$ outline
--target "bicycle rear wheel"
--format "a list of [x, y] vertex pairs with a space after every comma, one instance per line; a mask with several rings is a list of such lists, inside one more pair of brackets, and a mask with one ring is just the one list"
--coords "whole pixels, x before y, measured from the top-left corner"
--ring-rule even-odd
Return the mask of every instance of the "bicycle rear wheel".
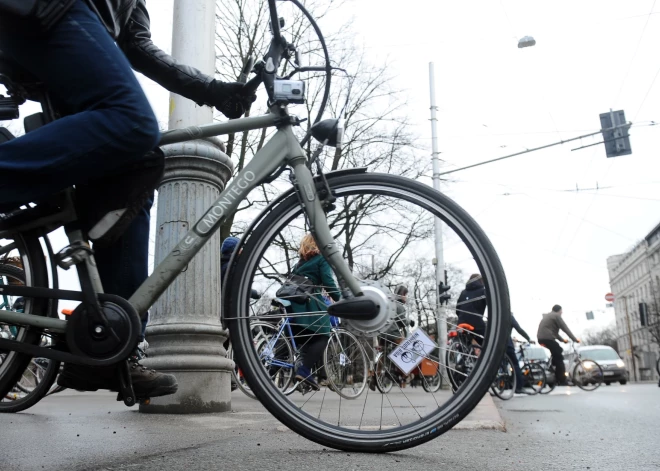
[[539, 365], [535, 363], [526, 363], [521, 370], [524, 378], [524, 384], [521, 386], [528, 388], [527, 394], [534, 395], [540, 393], [544, 389], [546, 382], [546, 375], [544, 369]]
[[[427, 186], [406, 178], [381, 174], [328, 175], [328, 181], [336, 198], [334, 210], [328, 215], [330, 228], [347, 262], [360, 282], [364, 292], [380, 296], [388, 313], [395, 312], [394, 296], [387, 284], [413, 284], [405, 274], [419, 266], [431, 266], [419, 257], [433, 249], [435, 217], [443, 222], [445, 241], [445, 262], [465, 280], [472, 274], [479, 274], [485, 285], [488, 321], [479, 357], [475, 358], [469, 371], [461, 373], [462, 381], [455, 394], [443, 390], [429, 394], [398, 382], [387, 396], [365, 393], [359, 400], [347, 401], [327, 400], [326, 389], [303, 395], [297, 392], [286, 398], [266, 373], [253, 341], [250, 319], [273, 316], [265, 311], [250, 315], [248, 300], [252, 286], [269, 298], [277, 291], [284, 276], [297, 261], [297, 247], [308, 226], [297, 195], [293, 193], [280, 199], [262, 217], [258, 225], [245, 236], [242, 254], [231, 268], [228, 305], [224, 319], [230, 330], [235, 353], [253, 391], [268, 410], [288, 427], [309, 439], [333, 448], [366, 452], [384, 452], [410, 448], [437, 437], [455, 425], [475, 407], [487, 391], [504, 352], [506, 338], [510, 332], [510, 317], [508, 291], [504, 274], [494, 249], [476, 223], [451, 200]], [[380, 345], [400, 346], [386, 334], [392, 324], [394, 314], [388, 314], [374, 331]], [[422, 352], [405, 350], [406, 361], [415, 361], [425, 358], [443, 368], [444, 352], [432, 358]], [[374, 337], [364, 325], [347, 321], [341, 324], [361, 340]], [[445, 339], [438, 339], [437, 349], [446, 350]], [[304, 313], [322, 319], [324, 312]], [[456, 309], [449, 307], [450, 319], [454, 319]], [[400, 372], [403, 377], [416, 367], [411, 368]], [[304, 345], [305, 339], [301, 338], [296, 344]], [[433, 281], [428, 289], [436, 289]]]
[[501, 363], [491, 387], [496, 396], [503, 400], [509, 400], [514, 396], [517, 385], [516, 382], [516, 377], [514, 367], [508, 355], [505, 355]]
[[[22, 411], [31, 407], [43, 398], [48, 392], [59, 372], [59, 362], [40, 358], [36, 358], [10, 351], [0, 351], [0, 412], [14, 413]], [[47, 286], [48, 278], [44, 256], [38, 238], [26, 235], [18, 235], [14, 238], [0, 241], [0, 284], [9, 285], [15, 284], [42, 287]], [[45, 316], [49, 313], [47, 300], [23, 299], [2, 295], [0, 302], [2, 309]], [[42, 334], [42, 330], [33, 327], [29, 328], [0, 323], [0, 331], [13, 340], [38, 345], [47, 339]]]
[[602, 369], [599, 364], [592, 360], [580, 360], [574, 367], [573, 371], [572, 382], [585, 391], [592, 391], [598, 388], [602, 384], [604, 375]]
[[438, 367], [435, 375], [428, 377], [422, 375], [422, 386], [425, 391], [429, 393], [434, 393], [440, 390], [442, 386], [443, 380], [441, 369]]

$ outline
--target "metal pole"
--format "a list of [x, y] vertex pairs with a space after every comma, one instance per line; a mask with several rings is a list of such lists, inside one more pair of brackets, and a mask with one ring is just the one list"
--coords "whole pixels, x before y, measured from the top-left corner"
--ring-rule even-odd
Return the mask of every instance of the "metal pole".
[[[429, 66], [430, 96], [431, 126], [432, 132], [432, 154], [433, 176], [433, 186], [435, 190], [440, 191], [440, 164], [437, 134], [437, 120], [436, 115], [437, 109], [435, 91], [434, 63], [430, 61]], [[442, 223], [439, 218], [435, 218], [435, 255], [436, 287], [445, 282], [444, 275], [443, 238], [442, 237]], [[447, 338], [447, 329], [445, 308], [440, 303], [440, 293], [439, 288], [436, 293], [436, 330], [437, 334], [436, 343], [442, 348]]]
[[625, 309], [627, 324], [628, 335], [629, 339], [630, 351], [633, 369], [634, 381], [637, 381], [637, 377], [636, 364], [635, 357], [633, 349], [633, 341], [631, 333], [629, 313], [628, 314], [627, 296], [621, 296], [624, 300]]

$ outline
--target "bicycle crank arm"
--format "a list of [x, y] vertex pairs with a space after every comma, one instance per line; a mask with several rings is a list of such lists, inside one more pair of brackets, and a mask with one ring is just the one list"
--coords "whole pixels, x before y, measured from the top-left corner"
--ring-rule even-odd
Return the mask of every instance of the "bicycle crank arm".
[[53, 349], [24, 343], [13, 340], [3, 339], [0, 338], [0, 350], [8, 350], [30, 355], [31, 357], [45, 358], [62, 362], [88, 366], [110, 366], [124, 359], [114, 357], [106, 359], [97, 359], [75, 355], [71, 353]]

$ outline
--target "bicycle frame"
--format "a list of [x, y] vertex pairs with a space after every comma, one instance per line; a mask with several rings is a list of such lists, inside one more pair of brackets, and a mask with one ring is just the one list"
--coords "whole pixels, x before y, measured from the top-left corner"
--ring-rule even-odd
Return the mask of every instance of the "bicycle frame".
[[[293, 170], [295, 187], [300, 196], [313, 235], [321, 252], [337, 276], [345, 296], [361, 296], [362, 292], [359, 284], [352, 274], [333, 238], [313, 180], [313, 176], [306, 164], [307, 160], [305, 153], [293, 132], [291, 124], [296, 122], [289, 116], [286, 107], [273, 107], [270, 113], [262, 116], [243, 118], [221, 123], [190, 127], [164, 133], [159, 145], [164, 145], [202, 138], [277, 126], [278, 130], [266, 144], [257, 152], [249, 163], [233, 178], [206, 212], [175, 247], [156, 267], [149, 277], [128, 300], [140, 315], [147, 311], [185, 268], [204, 245], [221, 226], [227, 217], [235, 212], [240, 204], [252, 190], [263, 182], [279, 168], [289, 165]], [[16, 325], [32, 326], [49, 329], [53, 332], [65, 333], [67, 321], [28, 314], [22, 314], [0, 309], [0, 322]], [[88, 263], [91, 279], [99, 279], [95, 265]], [[69, 292], [69, 299], [82, 300], [79, 292]]]

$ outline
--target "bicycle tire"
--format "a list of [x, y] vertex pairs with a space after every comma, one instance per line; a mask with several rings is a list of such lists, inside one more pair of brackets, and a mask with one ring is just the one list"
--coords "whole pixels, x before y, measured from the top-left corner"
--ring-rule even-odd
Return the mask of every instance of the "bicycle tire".
[[422, 387], [426, 392], [431, 393], [439, 391], [442, 387], [443, 383], [443, 378], [441, 368], [438, 368], [435, 374], [431, 377], [434, 382], [428, 382], [425, 376], [422, 376]]
[[581, 360], [574, 366], [572, 379], [573, 383], [583, 390], [588, 391], [593, 391], [599, 387], [603, 382], [603, 372], [601, 366], [596, 362], [592, 360]]
[[545, 386], [547, 377], [544, 370], [541, 366], [535, 363], [530, 363], [528, 362], [523, 365], [522, 371], [525, 382], [522, 386], [531, 389], [532, 392], [526, 392], [530, 395], [535, 395], [540, 393]]
[[505, 355], [501, 362], [501, 364], [493, 381], [491, 389], [498, 398], [505, 401], [513, 398], [517, 387], [517, 381], [514, 366], [508, 355]]
[[[28, 409], [40, 401], [48, 392], [56, 378], [59, 371], [59, 362], [50, 361], [46, 373], [38, 386], [34, 390], [22, 397], [11, 400], [5, 400], [8, 394], [22, 378], [24, 372], [32, 360], [30, 355], [16, 353], [12, 351], [7, 353], [0, 365], [0, 406], [0, 413], [14, 413]], [[23, 280], [28, 286], [39, 287], [48, 287], [48, 274], [44, 255], [38, 237], [31, 234], [16, 234], [13, 240], [23, 265], [23, 269], [10, 265], [4, 264], [0, 266], [3, 274]], [[38, 345], [41, 341], [43, 329], [32, 328], [19, 328], [16, 336], [16, 340], [34, 345]], [[48, 301], [44, 299], [26, 299], [24, 311], [30, 314], [44, 316], [48, 316]]]
[[239, 376], [240, 366], [236, 362], [233, 356], [233, 351], [232, 347], [230, 343], [227, 349], [227, 358], [232, 359], [235, 364], [232, 370], [232, 378], [237, 387], [241, 392], [247, 396], [252, 399], [256, 399], [256, 397], [245, 383], [244, 376]]
[[392, 367], [391, 362], [384, 353], [378, 358], [375, 370], [376, 378], [376, 387], [381, 394], [388, 394], [393, 389], [395, 380], [391, 376], [391, 369]]
[[485, 334], [487, 338], [471, 375], [447, 402], [414, 422], [384, 429], [365, 430], [334, 425], [308, 413], [287, 399], [275, 388], [264, 373], [253, 347], [248, 322], [249, 307], [247, 301], [259, 261], [280, 231], [287, 227], [297, 217], [302, 217], [299, 196], [292, 192], [279, 199], [260, 219], [255, 228], [246, 236], [241, 257], [236, 258], [232, 267], [231, 285], [227, 290], [233, 294], [229, 299], [224, 320], [230, 330], [235, 352], [253, 391], [265, 407], [281, 422], [300, 435], [325, 446], [348, 451], [373, 452], [388, 452], [410, 448], [428, 441], [446, 432], [473, 410], [486, 393], [503, 354], [510, 331], [510, 313], [507, 283], [501, 264], [490, 242], [474, 220], [449, 198], [427, 186], [406, 178], [385, 174], [367, 173], [336, 176], [328, 175], [328, 181], [335, 196], [339, 199], [357, 195], [361, 198], [371, 195], [383, 196], [416, 205], [442, 220], [466, 245], [473, 262], [483, 275], [487, 294], [489, 318]]
[[[355, 399], [363, 393], [367, 385], [368, 379], [368, 367], [369, 363], [367, 355], [359, 341], [352, 333], [344, 329], [337, 329], [333, 331], [324, 351], [323, 359], [326, 371], [328, 381], [333, 391], [342, 397], [350, 400]], [[356, 360], [351, 358], [351, 352], [346, 353], [348, 348], [342, 344], [340, 336], [345, 336], [354, 343], [357, 352], [361, 358], [362, 370], [362, 379], [361, 386], [352, 389], [352, 394], [344, 391], [349, 380], [338, 382], [339, 377], [333, 372], [328, 372], [328, 365], [332, 364], [333, 360], [339, 356], [340, 367], [345, 365], [341, 364], [347, 360], [342, 361], [342, 357], [349, 356], [348, 360], [351, 364], [355, 364]], [[357, 368], [361, 363], [357, 360]], [[336, 348], [338, 344], [341, 351]], [[341, 378], [345, 375], [342, 371]], [[355, 371], [352, 376], [355, 377]], [[328, 354], [332, 354], [331, 358]]]
[[553, 382], [548, 382], [547, 377], [547, 373], [548, 372], [544, 371], [546, 374], [546, 381], [544, 387], [538, 392], [541, 394], [548, 394], [552, 392], [556, 387], [557, 383], [556, 379], [556, 375], [553, 370], [553, 374], [555, 377], [555, 381]]

